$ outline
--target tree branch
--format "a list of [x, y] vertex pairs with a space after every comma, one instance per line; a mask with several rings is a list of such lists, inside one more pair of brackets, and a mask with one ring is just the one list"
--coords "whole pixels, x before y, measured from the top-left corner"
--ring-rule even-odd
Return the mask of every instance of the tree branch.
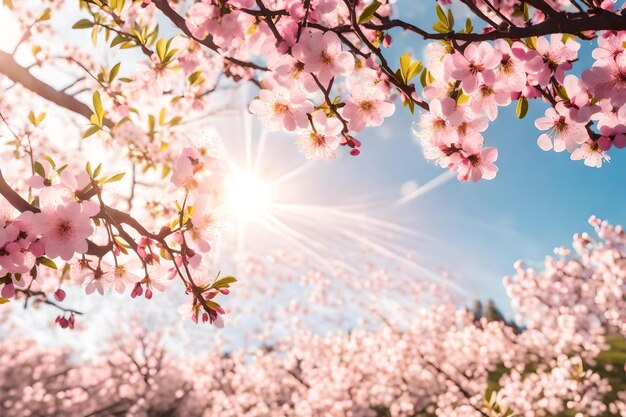
[[170, 7], [168, 0], [153, 0], [153, 2], [158, 9], [176, 26], [189, 37], [199, 43], [220, 54], [227, 60], [240, 66], [263, 71], [267, 71], [268, 68], [249, 62], [242, 61], [233, 57], [225, 56], [220, 52], [220, 47], [214, 43], [212, 36], [210, 35], [204, 40], [195, 37], [188, 28], [184, 17], [180, 15]]
[[[10, 54], [0, 50], [0, 73], [5, 74], [8, 78], [41, 97], [88, 119], [89, 119], [94, 112], [88, 106], [71, 95], [55, 89], [34, 76], [25, 68], [19, 65]], [[115, 124], [106, 118], [103, 122], [107, 127], [112, 128]]]

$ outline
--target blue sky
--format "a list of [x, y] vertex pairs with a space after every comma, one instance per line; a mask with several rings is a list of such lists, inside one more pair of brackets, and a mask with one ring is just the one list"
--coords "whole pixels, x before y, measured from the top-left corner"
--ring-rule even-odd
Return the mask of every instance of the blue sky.
[[[586, 167], [581, 161], [571, 161], [568, 153], [544, 152], [536, 146], [539, 133], [532, 122], [545, 111], [545, 104], [534, 100], [524, 121], [516, 119], [514, 105], [500, 109], [499, 116], [484, 135], [486, 146], [498, 146], [500, 171], [494, 180], [477, 183], [462, 183], [452, 180], [419, 200], [411, 202], [398, 215], [419, 230], [437, 237], [444, 244], [435, 251], [435, 258], [457, 274], [458, 278], [483, 298], [491, 296], [505, 303], [500, 278], [512, 272], [512, 262], [521, 258], [540, 262], [556, 245], [569, 245], [573, 233], [590, 229], [586, 222], [591, 213], [616, 224], [626, 222], [626, 197], [623, 183], [626, 178], [626, 157], [622, 151], [610, 152], [611, 162], [599, 169]], [[396, 113], [382, 129], [366, 131], [360, 138], [364, 142], [363, 156], [347, 161], [346, 171], [362, 172], [366, 183], [374, 184], [382, 189], [391, 189], [408, 180], [424, 183], [443, 171], [423, 158], [411, 134], [411, 123], [418, 118], [399, 106]], [[433, 23], [434, 3], [399, 0], [395, 5], [403, 18], [428, 28]], [[411, 49], [419, 59], [425, 42], [415, 35], [396, 32], [389, 62], [398, 62], [400, 53]], [[581, 48], [579, 68], [590, 62], [590, 44]], [[457, 22], [462, 22], [462, 14], [456, 13]]]

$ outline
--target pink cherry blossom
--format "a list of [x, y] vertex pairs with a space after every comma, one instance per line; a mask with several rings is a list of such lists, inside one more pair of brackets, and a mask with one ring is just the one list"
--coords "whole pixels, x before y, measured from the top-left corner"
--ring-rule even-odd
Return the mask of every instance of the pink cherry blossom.
[[379, 84], [372, 84], [370, 80], [365, 80], [361, 83], [357, 83], [351, 87], [351, 97], [346, 101], [346, 105], [342, 110], [342, 115], [349, 121], [350, 129], [357, 131], [361, 130], [367, 126], [380, 126], [383, 122], [385, 117], [391, 116], [395, 112], [395, 107], [392, 103], [388, 101], [384, 92]]
[[293, 56], [300, 61], [304, 63], [304, 70], [317, 76], [323, 85], [327, 86], [331, 79], [338, 75], [342, 75], [346, 76], [352, 73], [354, 66], [354, 56], [348, 52], [342, 51], [342, 44], [339, 38], [334, 32], [307, 31], [301, 38], [300, 42], [295, 45], [292, 50]]
[[314, 114], [312, 121], [312, 130], [304, 130], [300, 135], [298, 144], [304, 154], [310, 158], [314, 158], [333, 159], [340, 142], [338, 135], [342, 131], [343, 127], [340, 121], [336, 118], [328, 117], [323, 112], [319, 111]]
[[461, 86], [465, 93], [470, 94], [477, 90], [481, 82], [491, 86], [495, 80], [494, 70], [501, 60], [501, 53], [488, 43], [484, 43], [476, 44], [472, 43], [466, 47], [463, 53], [456, 53], [447, 57], [448, 63], [447, 67], [451, 77], [457, 80], [461, 81]]
[[47, 207], [33, 217], [34, 226], [41, 232], [41, 239], [46, 251], [46, 255], [51, 258], [61, 257], [64, 260], [69, 260], [76, 254], [83, 254], [87, 252], [88, 248], [87, 238], [93, 233], [93, 227], [90, 218], [96, 214], [98, 214], [88, 207], [75, 202], [70, 202], [65, 205], [60, 205], [53, 208]]
[[499, 168], [493, 163], [497, 160], [498, 152], [496, 148], [488, 148], [482, 149], [482, 142], [477, 140], [463, 141], [463, 151], [454, 153], [451, 157], [450, 162], [457, 167], [458, 179], [462, 181], [472, 181], [476, 182], [483, 178], [489, 180], [494, 179]]
[[609, 156], [605, 154], [596, 142], [587, 141], [578, 148], [572, 152], [571, 157], [572, 160], [579, 160], [583, 159], [586, 166], [601, 168], [603, 161], [608, 161], [610, 160]]
[[307, 113], [310, 113], [313, 109], [313, 105], [308, 101], [303, 93], [297, 90], [290, 90], [281, 86], [277, 86], [271, 90], [263, 89], [260, 91], [259, 98], [252, 101], [250, 105], [250, 111], [254, 114], [258, 115], [269, 130], [274, 131], [282, 129], [289, 131], [294, 131], [297, 127], [304, 128], [308, 125]]
[[541, 149], [546, 151], [553, 148], [557, 153], [567, 149], [571, 152], [575, 149], [577, 145], [584, 143], [588, 139], [588, 135], [584, 125], [572, 121], [568, 121], [566, 117], [559, 114], [552, 107], [545, 111], [545, 116], [540, 118], [535, 121], [535, 126], [541, 130], [548, 130], [548, 134], [542, 134], [538, 140], [538, 144]]

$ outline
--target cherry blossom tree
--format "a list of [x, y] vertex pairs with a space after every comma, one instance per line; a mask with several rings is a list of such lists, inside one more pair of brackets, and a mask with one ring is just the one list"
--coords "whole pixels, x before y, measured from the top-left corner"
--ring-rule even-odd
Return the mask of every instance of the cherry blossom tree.
[[[518, 117], [525, 117], [531, 99], [546, 104], [545, 115], [535, 121], [540, 149], [571, 152], [571, 158], [598, 167], [609, 158], [608, 151], [626, 146], [626, 55], [624, 51], [626, 24], [623, 5], [607, 0], [438, 1], [433, 5], [436, 22], [427, 29], [399, 18], [402, 8], [389, 0], [204, 0], [195, 2], [162, 0], [81, 0], [74, 4], [57, 0], [41, 2], [3, 0], [22, 32], [8, 51], [0, 51], [0, 113], [9, 147], [3, 147], [0, 187], [4, 205], [0, 222], [0, 275], [2, 302], [19, 297], [64, 308], [57, 321], [63, 327], [73, 327], [76, 312], [59, 305], [65, 299], [65, 282], [81, 283], [88, 294], [130, 290], [131, 297], [150, 297], [177, 276], [191, 299], [180, 311], [189, 319], [223, 325], [222, 308], [215, 297], [227, 294], [235, 278], [209, 272], [207, 259], [223, 197], [224, 162], [212, 142], [186, 134], [184, 124], [215, 111], [211, 97], [225, 97], [236, 84], [252, 84], [257, 92], [248, 107], [269, 129], [291, 132], [307, 157], [333, 158], [340, 146], [349, 147], [351, 156], [360, 154], [359, 134], [367, 127], [380, 127], [400, 102], [416, 115], [415, 131], [428, 159], [457, 172], [460, 181], [491, 179], [497, 175], [497, 148], [484, 144], [489, 123], [497, 119], [499, 107], [515, 104]], [[406, 54], [392, 63], [387, 52], [399, 30], [425, 41], [425, 63]], [[164, 205], [149, 199], [137, 205], [137, 188], [147, 186], [173, 197]], [[572, 65], [583, 55], [582, 41], [593, 42], [592, 61], [581, 72]], [[115, 153], [110, 164], [90, 163], [89, 146]], [[73, 37], [88, 34], [104, 56], [98, 56]], [[455, 7], [463, 7], [473, 16], [461, 24], [455, 21]], [[71, 22], [62, 21], [67, 16], [78, 16]]]
[[210, 353], [178, 353], [168, 350], [163, 330], [148, 332], [132, 321], [121, 333], [111, 336], [95, 357], [79, 358], [68, 350], [46, 350], [29, 339], [7, 339], [0, 341], [0, 403], [6, 416], [40, 415], [147, 416], [183, 415], [272, 416], [334, 415], [369, 416], [499, 416], [622, 416], [626, 410], [626, 334], [624, 323], [626, 231], [594, 218], [589, 221], [598, 235], [575, 234], [572, 249], [557, 248], [554, 256], [546, 257], [543, 267], [534, 269], [517, 262], [514, 276], [505, 278], [505, 285], [517, 315], [517, 324], [505, 320], [490, 303], [483, 313], [460, 307], [439, 292], [435, 303], [424, 303], [429, 296], [424, 289], [422, 299], [412, 300], [425, 308], [404, 320], [379, 315], [375, 322], [358, 324], [350, 331], [315, 333], [304, 329], [273, 343], [258, 347], [228, 349], [219, 342], [210, 347]]

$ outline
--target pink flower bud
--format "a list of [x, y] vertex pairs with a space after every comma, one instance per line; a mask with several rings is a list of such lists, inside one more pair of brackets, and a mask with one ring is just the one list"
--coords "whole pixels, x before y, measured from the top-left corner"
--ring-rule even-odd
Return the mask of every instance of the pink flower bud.
[[135, 297], [140, 296], [143, 294], [143, 290], [140, 284], [138, 282], [134, 287], [131, 293], [131, 298], [137, 298]]
[[625, 147], [626, 147], [626, 134], [622, 133], [615, 135], [615, 137], [613, 143], [614, 144], [616, 148], [621, 149]]
[[149, 288], [147, 288], [145, 294], [145, 298], [149, 300], [152, 298], [153, 294], [152, 290]]
[[15, 294], [15, 288], [12, 282], [9, 283], [4, 285], [0, 294], [2, 297], [7, 299], [12, 298]]
[[383, 41], [382, 43], [385, 48], [389, 48], [391, 45], [392, 41], [392, 37], [390, 35], [386, 35], [383, 37]]
[[54, 293], [54, 297], [56, 301], [61, 302], [66, 298], [66, 294], [64, 290], [60, 289], [59, 289]]
[[612, 144], [612, 142], [609, 138], [605, 136], [601, 136], [598, 140], [597, 143], [599, 147], [602, 151], [607, 151], [611, 148]]
[[30, 245], [30, 251], [36, 258], [43, 256], [45, 253], [45, 248], [43, 244], [39, 241], [35, 242]]

